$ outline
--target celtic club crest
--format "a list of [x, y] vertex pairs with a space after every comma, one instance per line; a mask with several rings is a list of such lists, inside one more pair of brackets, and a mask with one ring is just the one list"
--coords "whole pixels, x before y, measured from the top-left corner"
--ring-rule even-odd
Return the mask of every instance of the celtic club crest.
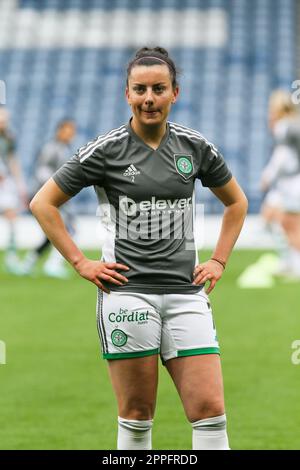
[[127, 336], [123, 331], [119, 329], [115, 329], [111, 334], [111, 337], [113, 345], [117, 347], [121, 347], [125, 345], [127, 342], [128, 337]]
[[193, 155], [175, 154], [174, 157], [175, 167], [177, 171], [183, 178], [187, 180], [188, 179], [193, 175], [194, 171], [192, 156]]

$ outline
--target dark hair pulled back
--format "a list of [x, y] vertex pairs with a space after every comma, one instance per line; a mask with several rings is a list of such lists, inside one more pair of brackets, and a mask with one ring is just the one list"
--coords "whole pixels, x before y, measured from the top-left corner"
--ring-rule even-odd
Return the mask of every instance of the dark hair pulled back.
[[132, 68], [136, 66], [143, 65], [149, 66], [154, 65], [160, 65], [164, 64], [168, 66], [171, 78], [172, 85], [173, 89], [178, 85], [177, 80], [177, 70], [175, 64], [169, 55], [166, 49], [157, 46], [153, 48], [145, 47], [141, 48], [136, 52], [135, 56], [129, 63], [127, 69], [127, 86], [128, 84], [128, 79], [130, 75]]

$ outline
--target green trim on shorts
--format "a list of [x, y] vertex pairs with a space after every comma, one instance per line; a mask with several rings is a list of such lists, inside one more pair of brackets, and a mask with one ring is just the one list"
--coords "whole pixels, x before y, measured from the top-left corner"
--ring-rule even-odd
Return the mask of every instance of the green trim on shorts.
[[177, 357], [182, 357], [195, 355], [214, 354], [219, 354], [220, 356], [220, 349], [217, 347], [211, 347], [207, 348], [201, 348], [185, 350], [177, 351]]
[[159, 354], [159, 350], [158, 348], [156, 349], [151, 349], [153, 350], [135, 352], [123, 353], [111, 353], [113, 354], [107, 353], [103, 354], [103, 358], [106, 359], [122, 359], [140, 357], [144, 357], [152, 355]]

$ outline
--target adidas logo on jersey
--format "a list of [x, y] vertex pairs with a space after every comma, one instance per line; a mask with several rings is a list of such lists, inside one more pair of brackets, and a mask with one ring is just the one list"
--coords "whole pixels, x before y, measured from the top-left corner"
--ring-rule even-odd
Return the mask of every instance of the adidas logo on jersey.
[[124, 172], [123, 175], [131, 177], [131, 181], [134, 182], [135, 176], [140, 174], [140, 173], [132, 163]]

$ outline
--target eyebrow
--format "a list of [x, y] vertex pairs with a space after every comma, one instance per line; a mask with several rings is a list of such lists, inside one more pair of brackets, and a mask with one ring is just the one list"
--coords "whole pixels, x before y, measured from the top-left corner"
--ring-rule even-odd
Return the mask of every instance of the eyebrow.
[[[152, 85], [153, 86], [166, 85], [166, 82], [159, 82]], [[144, 83], [134, 82], [133, 85], [146, 86], [148, 85], [142, 84]]]

